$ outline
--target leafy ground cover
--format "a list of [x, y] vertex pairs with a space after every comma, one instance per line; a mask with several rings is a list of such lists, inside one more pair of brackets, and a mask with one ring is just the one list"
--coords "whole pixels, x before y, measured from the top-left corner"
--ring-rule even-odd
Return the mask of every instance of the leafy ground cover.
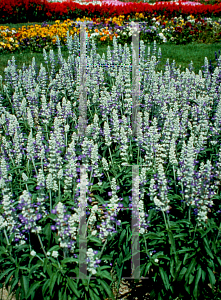
[[[121, 278], [131, 276], [131, 212], [125, 208], [131, 207], [132, 181], [132, 168], [125, 166], [125, 162], [131, 165], [143, 164], [139, 170], [140, 184], [136, 180], [136, 186], [140, 188], [139, 208], [140, 224], [140, 266], [141, 276], [150, 277], [148, 288], [151, 299], [220, 299], [220, 256], [221, 252], [220, 237], [220, 181], [221, 177], [220, 126], [220, 95], [221, 59], [218, 51], [220, 44], [213, 44], [217, 25], [214, 19], [205, 19], [205, 43], [183, 43], [164, 42], [162, 38], [153, 35], [149, 42], [141, 41], [141, 64], [139, 134], [134, 138], [130, 137], [133, 121], [131, 113], [132, 98], [131, 85], [131, 37], [125, 28], [121, 28], [124, 16], [113, 19], [117, 26], [111, 41], [107, 20], [97, 20], [95, 26], [89, 30], [89, 35], [100, 32], [89, 44], [87, 132], [87, 137], [78, 137], [80, 84], [79, 75], [79, 35], [66, 36], [68, 22], [51, 22], [49, 31], [46, 23], [42, 26], [20, 29], [22, 24], [8, 24], [12, 30], [2, 29], [1, 33], [9, 42], [20, 45], [13, 49], [4, 41], [1, 57], [4, 61], [2, 65], [1, 102], [1, 197], [1, 253], [0, 258], [2, 269], [1, 282], [9, 283], [21, 299], [41, 298], [48, 299], [105, 299], [113, 296], [110, 286], [116, 284], [115, 298], [119, 292]], [[79, 276], [79, 237], [76, 233], [79, 221], [78, 203], [80, 191], [84, 189], [80, 165], [88, 167], [87, 215], [86, 219], [88, 227], [87, 248], [89, 280], [71, 280], [71, 276]], [[191, 15], [188, 20], [178, 19], [167, 20], [168, 28], [184, 27], [188, 22], [196, 24], [195, 19]], [[166, 19], [152, 17], [150, 26], [161, 27]], [[168, 55], [177, 62], [183, 65], [183, 71], [165, 60]], [[162, 72], [156, 72], [163, 60], [165, 66], [161, 68]], [[79, 32], [79, 26], [72, 26], [71, 30]], [[130, 19], [143, 20], [136, 15]], [[133, 281], [130, 286], [135, 287], [137, 283]], [[212, 60], [213, 67], [205, 57]], [[155, 36], [158, 43], [152, 43]], [[19, 55], [23, 57], [18, 64]], [[8, 59], [8, 68], [4, 71]]]

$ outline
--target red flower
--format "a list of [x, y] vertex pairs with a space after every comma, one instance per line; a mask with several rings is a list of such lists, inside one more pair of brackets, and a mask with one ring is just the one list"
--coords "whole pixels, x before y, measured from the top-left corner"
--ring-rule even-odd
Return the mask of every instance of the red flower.
[[179, 32], [182, 32], [182, 28], [180, 26], [176, 26], [178, 27], [175, 27], [175, 30]]
[[188, 27], [192, 27], [192, 24], [189, 22], [187, 22], [186, 25]]

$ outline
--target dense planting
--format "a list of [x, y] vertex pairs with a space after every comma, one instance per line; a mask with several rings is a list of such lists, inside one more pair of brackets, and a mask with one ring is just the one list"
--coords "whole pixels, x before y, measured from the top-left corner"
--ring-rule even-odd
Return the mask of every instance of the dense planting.
[[[215, 53], [216, 65], [212, 67], [205, 56], [203, 69], [197, 75], [193, 72], [194, 62], [183, 72], [168, 60], [163, 71], [157, 72], [162, 55], [156, 44], [165, 43], [185, 44], [194, 41], [205, 43], [220, 41], [220, 19], [216, 21], [202, 15], [202, 11], [210, 11], [210, 5], [198, 5], [198, 11], [194, 8], [191, 15], [172, 16], [176, 3], [171, 8], [171, 17], [160, 15], [163, 6], [154, 14], [139, 11], [139, 6], [129, 5], [124, 5], [125, 15], [118, 9], [115, 17], [108, 17], [58, 20], [52, 25], [47, 24], [18, 28], [0, 26], [0, 48], [2, 54], [30, 49], [35, 52], [43, 52], [44, 61], [38, 70], [34, 56], [30, 66], [23, 65], [22, 69], [17, 69], [15, 57], [8, 61], [4, 76], [0, 76], [0, 259], [1, 266], [0, 282], [11, 286], [11, 290], [16, 292], [17, 299], [118, 299], [119, 288], [122, 277], [131, 277], [131, 270], [137, 279], [141, 276], [151, 299], [220, 299], [221, 265], [221, 206], [220, 201], [221, 173], [221, 53]], [[31, 6], [36, 18], [45, 15], [44, 7], [56, 8], [57, 12], [47, 16], [52, 18], [65, 9], [66, 4], [56, 5], [42, 1], [9, 1], [7, 5], [1, 0], [4, 10], [13, 14], [13, 4], [17, 4], [17, 14], [25, 4], [26, 13]], [[139, 76], [135, 76], [133, 52], [135, 45], [136, 30], [131, 27], [131, 20], [141, 21], [139, 36]], [[86, 28], [86, 40], [85, 77], [82, 77], [82, 44], [80, 40], [81, 21], [88, 21]], [[115, 46], [101, 57], [97, 52], [97, 47], [105, 43]], [[61, 52], [62, 46], [68, 50], [69, 56], [65, 61]], [[89, 277], [82, 279], [82, 264]], [[138, 253], [139, 267], [135, 268], [135, 257]], [[99, 9], [88, 5], [89, 9], [100, 13]], [[82, 135], [82, 121], [86, 123], [85, 131]], [[153, 48], [144, 43], [154, 41]], [[82, 100], [86, 110], [82, 115]], [[117, 291], [113, 295], [113, 283]], [[214, 6], [214, 12], [221, 8]], [[138, 111], [133, 107], [137, 104]]]
[[[50, 293], [53, 298], [65, 293], [72, 293], [73, 299], [89, 295], [82, 282], [74, 282], [69, 278], [78, 276], [78, 233], [80, 192], [83, 184], [80, 179], [81, 166], [85, 166], [87, 189], [87, 256], [90, 261], [86, 270], [97, 278], [90, 280], [91, 293], [96, 294], [98, 286], [102, 295], [106, 291], [111, 294], [103, 278], [111, 280], [107, 265], [117, 261], [116, 271], [119, 278], [130, 275], [130, 265], [123, 271], [123, 263], [130, 262], [131, 215], [126, 209], [130, 207], [132, 183], [132, 168], [124, 165], [140, 165], [140, 185], [137, 180], [136, 186], [140, 188], [139, 209], [140, 217], [141, 275], [146, 276], [150, 267], [154, 266], [158, 294], [164, 297], [177, 292], [177, 282], [183, 282], [183, 292], [196, 296], [199, 292], [199, 282], [209, 282], [213, 287], [218, 277], [212, 273], [220, 271], [220, 242], [218, 228], [220, 221], [220, 129], [219, 121], [220, 91], [220, 57], [214, 74], [210, 74], [206, 58], [204, 72], [197, 75], [188, 70], [182, 74], [174, 67], [166, 66], [164, 74], [155, 72], [156, 56], [145, 56], [145, 47], [141, 40], [140, 61], [141, 73], [139, 127], [139, 135], [135, 139], [131, 137], [132, 119], [132, 96], [130, 66], [132, 62], [129, 48], [117, 44], [114, 37], [114, 52], [107, 52], [107, 60], [96, 55], [96, 46], [92, 42], [92, 49], [88, 56], [87, 73], [88, 98], [87, 103], [87, 135], [82, 138], [78, 136], [79, 112], [79, 40], [76, 35], [74, 41], [67, 35], [67, 42], [70, 53], [68, 61], [64, 61], [58, 51], [60, 69], [58, 74], [54, 73], [55, 63], [54, 54], [51, 49], [49, 57], [44, 52], [46, 68], [42, 65], [38, 75], [35, 71], [35, 59], [29, 68], [17, 71], [14, 59], [9, 63], [1, 93], [1, 124], [2, 130], [1, 163], [2, 213], [1, 221], [2, 237], [1, 257], [2, 264], [10, 268], [2, 274], [14, 274], [17, 260], [20, 266], [18, 275], [33, 287], [29, 292], [21, 289], [14, 280], [14, 287], [26, 297], [35, 288], [43, 288], [44, 293]], [[63, 287], [62, 280], [67, 280], [70, 289]], [[156, 47], [151, 54], [156, 55]], [[63, 267], [60, 272], [59, 261]], [[188, 269], [188, 264], [195, 268]]]
[[68, 18], [71, 19], [75, 19], [79, 17], [87, 16], [92, 18], [101, 17], [111, 17], [123, 15], [127, 16], [135, 13], [133, 12], [143, 13], [146, 18], [154, 13], [156, 17], [160, 15], [164, 15], [171, 18], [180, 16], [180, 14], [187, 17], [191, 14], [195, 17], [209, 17], [214, 16], [219, 17], [221, 10], [221, 4], [207, 5], [203, 4], [201, 5], [183, 4], [180, 1], [179, 4], [167, 2], [156, 3], [153, 5], [146, 3], [128, 3], [127, 5], [119, 6], [103, 2], [102, 6], [90, 4], [88, 5], [83, 5], [70, 1], [65, 1], [61, 3], [49, 2], [46, 0], [0, 0], [0, 23], [17, 22], [24, 22], [28, 21], [31, 22], [35, 21], [40, 22], [51, 20], [58, 20], [56, 19], [64, 20]]
[[[113, 45], [113, 37], [116, 36], [119, 43], [123, 44], [132, 42], [132, 34], [129, 21], [123, 16], [106, 19], [97, 19], [93, 21], [89, 18], [77, 19], [76, 21], [68, 20], [61, 22], [57, 19], [54, 25], [48, 25], [46, 21], [42, 25], [28, 26], [17, 29], [6, 26], [0, 26], [0, 49], [1, 53], [15, 52], [19, 52], [23, 50], [29, 49], [35, 52], [42, 52], [42, 49], [48, 50], [56, 48], [56, 34], [61, 40], [61, 45], [66, 48], [66, 36], [68, 29], [71, 36], [80, 33], [80, 21], [91, 21], [87, 29], [89, 39], [93, 39], [97, 44], [104, 44]], [[192, 42], [207, 43], [212, 43], [221, 41], [221, 19], [214, 21], [210, 18], [201, 19], [200, 17], [196, 19], [191, 15], [184, 19], [182, 17], [169, 19], [164, 16], [144, 18], [145, 15], [136, 13], [133, 19], [137, 21], [141, 20], [140, 29], [140, 38], [145, 42], [152, 42], [156, 40], [158, 44], [164, 43], [185, 44]]]

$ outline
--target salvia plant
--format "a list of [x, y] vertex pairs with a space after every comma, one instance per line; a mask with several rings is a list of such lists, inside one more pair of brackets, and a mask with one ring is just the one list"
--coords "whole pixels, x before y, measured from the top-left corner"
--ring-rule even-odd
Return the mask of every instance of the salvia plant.
[[[107, 58], [96, 53], [96, 45], [92, 39], [91, 49], [87, 43], [86, 85], [87, 89], [87, 126], [85, 135], [79, 135], [79, 100], [81, 95], [80, 50], [79, 36], [70, 37], [68, 32], [67, 41], [69, 56], [66, 62], [62, 55], [58, 36], [58, 58], [51, 49], [49, 53], [43, 50], [45, 64], [37, 70], [34, 56], [30, 66], [17, 71], [14, 56], [5, 69], [5, 78], [0, 77], [0, 128], [1, 132], [0, 165], [1, 208], [0, 221], [0, 256], [1, 268], [0, 281], [11, 287], [11, 292], [16, 292], [16, 299], [107, 299], [116, 299], [111, 288], [116, 281], [118, 293], [121, 277], [131, 277], [131, 265], [132, 169], [134, 164], [139, 167], [139, 176], [135, 178], [134, 184], [139, 192], [138, 210], [139, 214], [140, 275], [147, 284], [151, 299], [178, 299], [184, 297], [188, 299], [214, 299], [220, 294], [221, 248], [220, 242], [221, 220], [220, 188], [221, 172], [221, 101], [220, 97], [221, 57], [217, 57], [217, 66], [211, 74], [207, 57], [202, 71], [196, 74], [190, 68], [181, 73], [174, 62], [170, 64], [167, 60], [164, 73], [154, 71], [161, 58], [161, 50], [157, 51], [156, 42], [151, 53], [140, 40], [140, 105], [137, 121], [137, 137], [132, 137], [132, 47], [118, 45], [115, 37], [113, 51], [108, 47]], [[83, 237], [86, 241], [86, 253], [87, 278], [80, 278], [80, 241]], [[86, 225], [83, 234], [79, 236], [79, 225], [82, 215], [82, 191], [86, 193]]]

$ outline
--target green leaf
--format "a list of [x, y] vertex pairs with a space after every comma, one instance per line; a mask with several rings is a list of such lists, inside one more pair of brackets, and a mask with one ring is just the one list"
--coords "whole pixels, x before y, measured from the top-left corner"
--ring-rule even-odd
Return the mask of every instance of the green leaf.
[[96, 287], [93, 286], [93, 290], [97, 296], [99, 296], [99, 292]]
[[213, 259], [214, 259], [214, 257], [212, 253], [208, 244], [208, 242], [206, 238], [203, 238], [203, 240], [205, 244], [205, 249], [208, 255]]
[[180, 262], [179, 260], [176, 267], [175, 278], [175, 280], [177, 276], [179, 271], [182, 264], [181, 260]]
[[176, 235], [174, 235], [174, 239], [178, 238], [182, 238], [183, 236], [184, 239], [189, 235], [185, 233], [180, 233]]
[[199, 266], [199, 270], [198, 268], [197, 273], [195, 279], [195, 286], [194, 288], [193, 295], [196, 299], [197, 297], [198, 285], [202, 272], [201, 266]]
[[70, 258], [66, 258], [61, 261], [61, 264], [65, 264], [69, 262], [78, 262], [78, 259], [72, 257]]
[[[51, 264], [47, 264], [46, 266], [46, 270], [49, 276], [51, 277], [53, 275], [52, 268]], [[48, 263], [48, 259], [44, 259], [47, 261]]]
[[190, 276], [191, 273], [196, 264], [196, 258], [193, 258], [186, 272], [185, 277], [185, 281], [187, 281], [189, 276]]
[[220, 266], [221, 266], [221, 260], [218, 256], [216, 257]]
[[10, 274], [6, 277], [5, 284], [6, 285], [11, 277], [15, 271], [14, 269]]
[[152, 264], [150, 261], [146, 266], [144, 276], [145, 278], [146, 276], [147, 275], [150, 268]]
[[15, 286], [18, 282], [18, 278], [14, 279], [14, 281], [10, 288], [10, 291], [14, 291], [13, 290]]
[[50, 279], [50, 283], [49, 290], [51, 296], [52, 296], [52, 292], [57, 278], [57, 273], [54, 273]]
[[94, 243], [95, 243], [100, 246], [102, 245], [102, 241], [96, 237], [95, 237], [91, 235], [92, 236], [88, 236], [88, 240]]
[[74, 282], [68, 277], [67, 276], [67, 280], [69, 285], [72, 290], [76, 295], [79, 299], [80, 298], [80, 294], [77, 288], [77, 284]]
[[26, 298], [29, 298], [31, 294], [32, 295], [34, 296], [36, 294], [33, 294], [36, 289], [40, 286], [41, 282], [34, 282], [36, 283], [32, 284], [26, 296]]
[[171, 241], [171, 245], [172, 247], [173, 253], [170, 254], [173, 254], [174, 253], [175, 255], [176, 251], [175, 241], [171, 230], [169, 230], [168, 232], [170, 243]]
[[94, 293], [92, 289], [89, 289], [90, 299], [95, 300], [100, 300], [100, 298]]
[[115, 299], [115, 298], [111, 289], [110, 288], [110, 287], [105, 281], [101, 280], [100, 283], [105, 291], [108, 295], [110, 297], [113, 299]]
[[173, 278], [175, 278], [174, 269], [174, 262], [175, 264], [173, 257], [170, 262], [170, 272]]
[[100, 273], [100, 277], [102, 278], [106, 278], [110, 280], [112, 282], [113, 279], [112, 278], [109, 272], [105, 270], [104, 270]]
[[111, 268], [111, 266], [99, 266], [100, 271], [101, 270]]
[[44, 295], [46, 291], [49, 286], [50, 282], [50, 279], [47, 279], [42, 287], [42, 291], [43, 295]]
[[[59, 300], [67, 300], [67, 294], [66, 294], [66, 290], [64, 292], [62, 290], [59, 296], [60, 297]], [[60, 296], [61, 296], [61, 297]], [[70, 299], [70, 298], [69, 299]]]
[[189, 279], [189, 283], [190, 285], [193, 281], [195, 277], [191, 274], [190, 274]]
[[179, 281], [181, 281], [183, 277], [187, 270], [187, 268], [185, 267], [183, 267], [179, 274], [178, 278], [176, 279]]
[[220, 227], [216, 226], [212, 226], [200, 237], [203, 238], [204, 238], [205, 234], [206, 236], [208, 232], [213, 229], [217, 229]]
[[22, 275], [22, 281], [21, 281], [24, 288], [25, 293], [25, 297], [26, 297], [29, 289], [29, 278], [26, 276]]
[[212, 270], [208, 267], [207, 268], [209, 275], [209, 276], [210, 283], [212, 287], [213, 289], [216, 281], [215, 276]]
[[121, 233], [118, 244], [118, 249], [121, 245], [122, 241], [124, 238], [126, 234], [126, 229], [124, 229]]
[[188, 251], [196, 250], [193, 248], [185, 248], [181, 250], [178, 250], [177, 253], [179, 254], [186, 253]]
[[202, 282], [204, 283], [206, 277], [206, 273], [203, 269], [202, 271]]
[[11, 268], [7, 270], [2, 273], [0, 277], [0, 280], [7, 274], [12, 270], [14, 270], [14, 268]]
[[104, 260], [112, 260], [112, 256], [108, 255], [103, 255], [102, 258], [99, 258], [103, 261]]
[[122, 260], [122, 263], [130, 259], [131, 259], [131, 253], [128, 253], [126, 257]]
[[61, 281], [62, 281], [61, 274], [62, 273], [58, 273], [58, 277], [57, 279], [58, 287]]
[[92, 196], [96, 198], [96, 201], [97, 199], [100, 203], [101, 204], [105, 204], [106, 203], [105, 200], [100, 196], [95, 194]]
[[43, 265], [43, 272], [45, 273], [47, 269], [47, 264], [48, 260], [46, 259], [45, 258]]
[[167, 274], [166, 273], [162, 267], [159, 267], [159, 269], [161, 276], [162, 279], [165, 287], [167, 291], [168, 289], [169, 291], [170, 286]]
[[189, 253], [187, 253], [184, 255], [183, 264], [185, 265], [187, 259], [189, 255]]

